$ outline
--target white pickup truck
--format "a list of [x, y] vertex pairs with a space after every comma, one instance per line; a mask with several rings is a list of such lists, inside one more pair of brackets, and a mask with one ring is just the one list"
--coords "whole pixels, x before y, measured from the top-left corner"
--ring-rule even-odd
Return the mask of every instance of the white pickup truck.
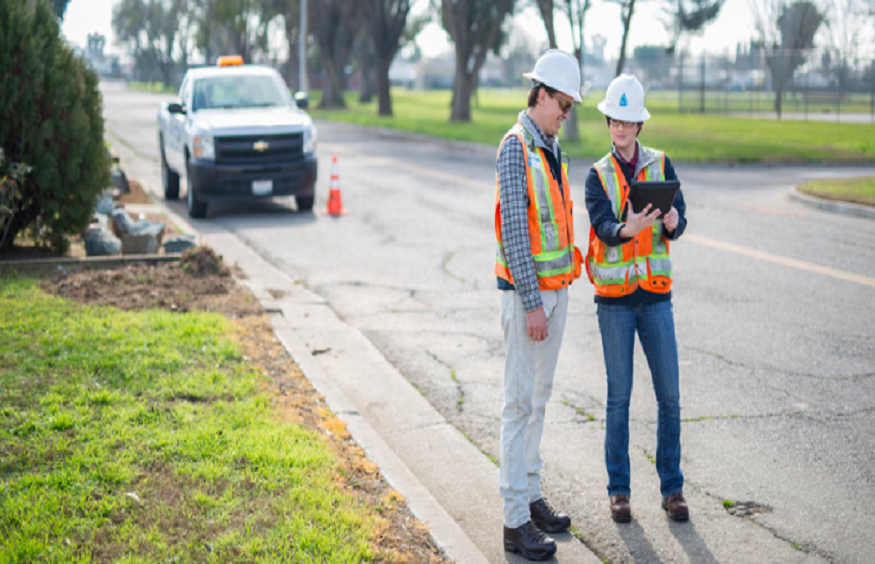
[[194, 218], [206, 218], [208, 202], [244, 200], [294, 195], [300, 211], [311, 211], [314, 201], [314, 189], [317, 176], [316, 128], [311, 118], [303, 109], [307, 107], [307, 96], [300, 93], [293, 99], [279, 72], [267, 67], [244, 64], [237, 58], [220, 58], [217, 67], [190, 69], [184, 77], [180, 89], [178, 102], [161, 104], [158, 116], [162, 179], [165, 199], [179, 199], [180, 175], [186, 178], [188, 215]]

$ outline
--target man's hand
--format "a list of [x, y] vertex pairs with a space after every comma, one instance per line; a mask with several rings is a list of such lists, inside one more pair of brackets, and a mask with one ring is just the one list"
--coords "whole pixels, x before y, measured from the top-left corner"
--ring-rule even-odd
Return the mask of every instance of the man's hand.
[[534, 341], [539, 342], [545, 340], [548, 335], [546, 320], [546, 316], [543, 307], [538, 307], [531, 311], [527, 312], [527, 324], [528, 336]]
[[670, 211], [666, 214], [663, 220], [663, 224], [669, 234], [672, 234], [678, 225], [679, 221], [679, 214], [676, 208], [672, 207]]
[[636, 214], [633, 209], [631, 201], [627, 200], [627, 213], [625, 225], [619, 231], [620, 236], [626, 238], [632, 238], [645, 229], [652, 228], [656, 218], [662, 213], [658, 208], [650, 212], [652, 205], [648, 204], [640, 213]]

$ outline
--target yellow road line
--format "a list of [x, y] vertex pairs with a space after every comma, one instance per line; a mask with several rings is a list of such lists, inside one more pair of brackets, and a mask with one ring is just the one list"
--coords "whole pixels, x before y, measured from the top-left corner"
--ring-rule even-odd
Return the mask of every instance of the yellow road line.
[[868, 286], [875, 287], [875, 279], [842, 271], [835, 269], [748, 248], [695, 234], [687, 233], [681, 238], [685, 241], [718, 249], [740, 255], [823, 275]]

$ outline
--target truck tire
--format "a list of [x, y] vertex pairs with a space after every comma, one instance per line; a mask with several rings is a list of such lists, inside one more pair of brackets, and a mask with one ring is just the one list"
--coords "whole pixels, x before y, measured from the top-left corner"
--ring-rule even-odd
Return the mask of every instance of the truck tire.
[[189, 217], [196, 219], [202, 219], [206, 217], [208, 208], [207, 203], [199, 201], [198, 200], [194, 189], [189, 167], [186, 167], [187, 195], [187, 209]]
[[315, 196], [296, 196], [296, 201], [299, 212], [308, 212], [312, 210], [314, 203]]
[[171, 170], [167, 164], [163, 148], [163, 140], [159, 139], [161, 151], [161, 160], [162, 184], [164, 191], [164, 196], [165, 200], [178, 200], [180, 187], [180, 179], [179, 175]]

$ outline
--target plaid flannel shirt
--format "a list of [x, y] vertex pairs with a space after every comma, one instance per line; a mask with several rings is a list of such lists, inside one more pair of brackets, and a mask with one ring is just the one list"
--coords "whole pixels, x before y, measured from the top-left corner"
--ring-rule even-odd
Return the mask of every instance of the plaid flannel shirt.
[[[496, 164], [496, 170], [498, 175], [501, 221], [501, 238], [510, 271], [514, 281], [513, 287], [519, 294], [527, 312], [542, 306], [536, 271], [532, 254], [529, 234], [527, 210], [529, 203], [523, 146], [514, 139], [510, 139], [502, 145]], [[545, 135], [524, 110], [519, 113], [519, 121], [531, 134], [537, 146], [553, 153], [561, 163], [561, 156], [558, 143], [555, 137]]]

